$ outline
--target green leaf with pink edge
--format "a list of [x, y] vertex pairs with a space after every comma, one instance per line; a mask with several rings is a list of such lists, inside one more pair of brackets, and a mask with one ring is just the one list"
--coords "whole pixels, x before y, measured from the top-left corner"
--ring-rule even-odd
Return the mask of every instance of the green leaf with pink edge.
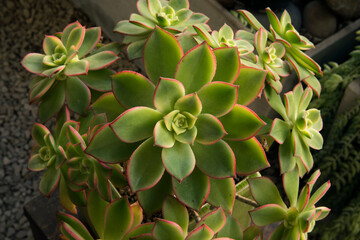
[[117, 55], [110, 51], [103, 51], [89, 56], [83, 59], [89, 62], [89, 70], [98, 70], [103, 68], [111, 64], [120, 58]]
[[154, 146], [154, 138], [150, 138], [142, 143], [134, 152], [130, 159], [128, 166], [128, 177], [129, 183], [133, 192], [148, 189], [152, 187], [160, 180], [163, 175], [165, 169], [162, 163], [161, 156], [161, 152], [162, 148]]
[[68, 40], [69, 35], [74, 28], [81, 27], [82, 25], [77, 21], [72, 23], [71, 23], [66, 26], [63, 31], [61, 35], [61, 41], [64, 43], [66, 43]]
[[184, 86], [178, 81], [174, 79], [162, 78], [161, 76], [159, 82], [156, 87], [154, 95], [154, 104], [157, 109], [158, 110], [163, 113], [166, 114], [173, 110], [175, 104], [178, 99], [184, 96], [185, 92]]
[[27, 167], [32, 171], [40, 171], [45, 169], [46, 167], [46, 162], [45, 162], [40, 158], [39, 154], [35, 154], [31, 156], [28, 162], [28, 163]]
[[100, 27], [92, 27], [94, 28], [89, 28], [85, 30], [84, 40], [78, 51], [78, 57], [81, 58], [91, 51], [96, 45], [99, 41], [101, 36], [101, 32]]
[[255, 225], [259, 226], [263, 226], [276, 222], [283, 220], [286, 216], [287, 214], [286, 209], [276, 204], [266, 204], [249, 212], [251, 218]]
[[294, 228], [285, 229], [282, 236], [285, 239], [292, 239], [299, 240], [301, 235], [300, 229], [296, 228], [298, 227], [292, 227]]
[[223, 137], [226, 135], [226, 131], [221, 123], [217, 118], [210, 114], [200, 114], [197, 119], [195, 125], [197, 129], [197, 132], [196, 141], [202, 144], [212, 144], [218, 141]]
[[69, 189], [67, 186], [67, 184], [65, 178], [61, 177], [60, 179], [59, 186], [59, 200], [62, 207], [67, 211], [68, 211], [73, 214], [77, 214], [77, 207], [72, 201], [69, 193]]
[[194, 29], [199, 36], [213, 48], [215, 48], [219, 47], [219, 45], [213, 38], [210, 34], [204, 27], [204, 26], [200, 24], [196, 24], [192, 27], [194, 27]]
[[262, 229], [260, 227], [253, 225], [244, 230], [243, 235], [243, 240], [253, 240], [262, 239], [263, 237]]
[[207, 225], [213, 232], [215, 234], [221, 230], [225, 224], [226, 222], [226, 217], [224, 212], [222, 208], [220, 207], [215, 210], [202, 217], [201, 221], [197, 223], [197, 227], [201, 226], [203, 224]]
[[44, 140], [45, 135], [50, 134], [50, 131], [43, 125], [38, 123], [34, 123], [32, 128], [31, 133], [32, 136], [37, 145], [41, 146], [45, 146], [46, 144]]
[[171, 148], [173, 147], [175, 143], [175, 139], [174, 134], [167, 129], [165, 125], [164, 120], [161, 120], [157, 122], [154, 129], [154, 144], [157, 146], [164, 148]]
[[264, 150], [261, 145], [255, 137], [242, 141], [226, 141], [233, 150], [236, 160], [236, 173], [243, 175], [248, 175], [259, 171], [270, 166], [267, 160]]
[[122, 238], [130, 228], [132, 224], [133, 218], [131, 209], [129, 203], [126, 198], [122, 198], [110, 203], [106, 208], [104, 226], [104, 239], [122, 239]]
[[61, 46], [64, 48], [62, 41], [59, 38], [55, 36], [45, 36], [43, 43], [43, 49], [46, 55], [51, 55], [55, 53], [55, 51], [56, 47]]
[[191, 113], [192, 115], [196, 116], [201, 113], [202, 108], [202, 104], [196, 92], [182, 97], [177, 100], [174, 106], [174, 109]]
[[265, 86], [265, 91], [264, 89], [265, 97], [270, 106], [278, 113], [279, 113], [284, 120], [288, 120], [288, 118], [285, 107], [280, 96], [280, 95], [277, 94], [276, 91], [269, 86]]
[[237, 240], [243, 240], [243, 232], [240, 224], [235, 218], [230, 215], [228, 216], [227, 216], [225, 225], [222, 228], [218, 233], [217, 236], [218, 238], [225, 237], [232, 238], [230, 239]]
[[313, 206], [323, 197], [330, 187], [331, 186], [330, 181], [328, 181], [322, 185], [312, 194], [306, 207], [305, 210], [309, 209]]
[[311, 139], [305, 138], [304, 140], [307, 145], [312, 148], [318, 150], [322, 149], [323, 143], [323, 139], [321, 134], [317, 131], [313, 129], [309, 129], [309, 131], [311, 135]]
[[193, 170], [195, 166], [195, 162], [196, 162], [194, 154], [189, 144], [186, 144], [176, 141], [172, 148], [163, 148], [162, 153], [162, 158], [163, 164], [168, 173], [181, 182], [184, 178], [190, 175]]
[[182, 48], [185, 53], [189, 51], [191, 49], [197, 45], [197, 43], [195, 39], [194, 39], [192, 34], [187, 32], [185, 32], [178, 35], [177, 38]]
[[184, 233], [184, 235], [187, 235], [188, 228], [189, 222], [189, 217], [187, 208], [183, 205], [175, 198], [174, 197], [169, 195], [165, 200], [163, 204], [162, 212], [165, 219], [176, 223], [177, 224], [181, 227]]
[[[76, 48], [74, 49], [79, 49], [84, 39], [85, 31], [85, 27], [76, 27], [72, 29], [69, 35], [65, 45], [66, 45], [66, 49], [68, 50], [73, 46]], [[63, 42], [65, 43], [64, 40]]]
[[207, 145], [201, 144], [197, 142], [192, 146], [193, 151], [195, 155], [196, 163], [197, 167], [203, 172], [207, 175], [214, 178], [226, 178], [235, 176], [235, 159], [234, 154], [232, 150], [228, 144], [222, 140], [221, 140], [213, 144]]
[[105, 93], [99, 98], [91, 105], [91, 110], [93, 110], [95, 114], [98, 114], [105, 113], [108, 121], [112, 121], [114, 120], [122, 113], [126, 110], [123, 106], [119, 104], [115, 97], [113, 93]]
[[296, 128], [293, 132], [292, 130], [292, 136], [294, 140], [295, 144], [295, 152], [294, 154], [295, 156], [300, 158], [302, 163], [308, 172], [313, 166], [313, 158], [308, 145], [304, 142], [303, 137], [297, 130]]
[[157, 12], [158, 14], [161, 10], [161, 6], [162, 8], [161, 2], [158, 0], [146, 0], [149, 11], [152, 15], [153, 16], [155, 17]]
[[231, 111], [235, 104], [236, 104], [237, 98], [238, 87], [228, 83], [220, 82], [212, 82], [205, 85], [198, 91], [198, 95], [201, 101], [202, 105], [202, 113], [209, 113], [217, 117], [222, 116]]
[[274, 183], [269, 179], [265, 177], [257, 177], [255, 178], [251, 178], [247, 180], [249, 184], [251, 192], [253, 197], [260, 205], [271, 204], [275, 204], [283, 208], [286, 208], [286, 206], [282, 199], [278, 190]]
[[311, 191], [309, 186], [307, 183], [302, 189], [299, 195], [296, 208], [300, 210], [298, 211], [303, 211], [304, 209], [307, 205], [309, 201], [310, 197], [310, 193]]
[[44, 76], [46, 76], [50, 78], [54, 76], [55, 73], [60, 72], [66, 67], [63, 64], [62, 66], [54, 67], [46, 70], [41, 73]]
[[320, 96], [321, 90], [321, 86], [320, 82], [314, 75], [310, 74], [309, 73], [309, 77], [308, 77], [303, 80], [307, 85], [313, 89], [318, 97]]
[[331, 210], [329, 208], [325, 207], [318, 207], [314, 210], [316, 210], [316, 221], [318, 221], [324, 219], [329, 214]]
[[284, 142], [284, 143], [279, 146], [279, 155], [280, 171], [282, 174], [289, 171], [293, 170], [296, 165], [296, 158], [294, 155], [294, 142], [290, 132], [289, 132]]
[[158, 27], [157, 26], [148, 39], [144, 47], [144, 64], [147, 74], [152, 81], [156, 84], [158, 83], [160, 77], [167, 78], [174, 78], [177, 65], [183, 55], [183, 52], [178, 42], [174, 36]]
[[137, 106], [142, 106], [153, 107], [153, 98], [155, 87], [153, 83], [144, 76], [136, 72], [130, 71], [122, 71], [112, 76], [112, 86], [114, 94], [119, 102], [126, 107], [129, 108]]
[[84, 114], [87, 110], [90, 103], [90, 98], [91, 98], [89, 89], [88, 88], [79, 78], [75, 77], [69, 77], [66, 82], [66, 98], [67, 106], [73, 111], [80, 114]]
[[292, 56], [298, 64], [299, 64], [308, 71], [310, 71], [314, 72], [314, 73], [322, 76], [322, 74], [321, 67], [312, 59], [310, 57], [300, 50], [295, 48], [292, 48], [287, 50]]
[[[308, 107], [309, 104], [312, 99], [313, 95], [313, 90], [312, 92], [311, 88], [307, 87], [302, 93], [300, 100], [297, 103], [299, 104], [298, 108], [298, 112], [300, 112], [305, 111]], [[302, 89], [299, 87], [297, 87], [301, 89], [298, 90], [301, 90]]]
[[182, 143], [189, 144], [193, 145], [195, 141], [197, 134], [197, 129], [194, 125], [194, 127], [189, 130], [188, 130], [183, 133], [178, 135], [174, 135], [176, 140]]
[[[229, 213], [233, 212], [232, 211], [235, 199], [235, 184], [233, 178], [218, 179], [210, 178], [210, 191], [209, 195], [207, 199], [207, 202], [216, 207], [220, 207], [225, 211]], [[221, 192], [221, 194], [218, 193]]]
[[310, 222], [315, 214], [317, 210], [313, 209], [312, 210], [306, 211], [301, 212], [298, 217], [298, 227], [300, 231], [304, 233], [308, 232], [310, 226]]
[[60, 171], [55, 168], [55, 167], [52, 166], [48, 168], [42, 177], [40, 181], [39, 188], [40, 192], [44, 195], [48, 197], [49, 197], [56, 187], [57, 186], [60, 179]]
[[90, 141], [85, 151], [88, 154], [103, 162], [108, 163], [115, 163], [122, 162], [128, 160], [135, 149], [137, 148], [138, 144], [131, 144], [125, 143], [119, 140], [114, 133], [108, 124], [97, 131], [96, 133]]
[[172, 180], [173, 190], [180, 202], [193, 209], [198, 210], [206, 200], [210, 190], [210, 182], [209, 177], [204, 174], [199, 170], [196, 167], [191, 174], [180, 183], [174, 178]]
[[172, 194], [171, 176], [166, 172], [165, 172], [161, 179], [156, 185], [149, 189], [143, 191], [137, 192], [137, 196], [139, 200], [139, 202], [141, 206], [147, 215], [149, 216], [155, 212], [161, 210], [163, 202], [167, 196]]
[[64, 74], [68, 76], [86, 75], [88, 72], [89, 66], [89, 62], [83, 59], [78, 61], [69, 63], [64, 70]]
[[229, 134], [223, 138], [229, 140], [244, 140], [252, 138], [266, 123], [259, 118], [253, 111], [246, 107], [238, 104], [236, 104], [232, 110], [226, 115], [219, 118], [220, 121], [224, 127], [226, 132]]
[[93, 51], [92, 50], [92, 54], [98, 53], [104, 51], [110, 51], [116, 54], [116, 55], [120, 54], [121, 51], [124, 46], [124, 44], [116, 42], [113, 42], [103, 45], [97, 49]]
[[296, 168], [295, 168], [291, 171], [287, 172], [283, 174], [283, 184], [285, 192], [288, 198], [290, 203], [290, 207], [295, 207], [297, 203], [298, 194], [299, 188], [299, 176], [298, 172]]
[[214, 49], [213, 53], [214, 52], [216, 59], [217, 66], [215, 75], [212, 81], [218, 81], [230, 83], [234, 83], [234, 82], [237, 78], [239, 74], [240, 68], [240, 59], [239, 57], [237, 48], [233, 47], [228, 47], [230, 48], [222, 48]]
[[268, 36], [267, 32], [264, 28], [260, 28], [256, 34], [255, 35], [255, 45], [260, 56], [261, 55], [266, 54], [265, 52], [267, 45]]
[[147, 39], [142, 39], [144, 40], [140, 40], [130, 43], [127, 48], [127, 52], [129, 60], [133, 60], [139, 58], [141, 58], [143, 55], [144, 50], [144, 46], [146, 42]]
[[159, 112], [151, 108], [145, 107], [135, 107], [126, 111], [122, 114], [110, 124], [111, 128], [113, 129], [115, 133], [122, 141], [129, 142], [136, 142], [147, 138], [153, 135], [153, 131], [155, 126], [158, 121], [162, 119], [163, 115]]
[[256, 97], [258, 97], [264, 87], [265, 80], [267, 73], [268, 72], [261, 69], [250, 67], [244, 66], [241, 66], [240, 72], [237, 78], [233, 84], [239, 85], [237, 103], [243, 105], [247, 105], [251, 103]]
[[202, 43], [189, 51], [181, 60], [178, 65], [176, 70], [175, 77], [178, 80], [183, 83], [186, 93], [192, 93], [197, 91], [204, 85], [212, 81], [215, 74], [216, 68], [216, 59], [214, 53], [206, 43]]
[[170, 239], [177, 240], [183, 240], [185, 236], [183, 231], [179, 225], [173, 222], [166, 220], [162, 219], [158, 219], [156, 222], [152, 231], [152, 233], [155, 239], [160, 240], [166, 240]]
[[276, 118], [277, 119], [274, 119], [271, 130], [269, 134], [272, 137], [280, 144], [283, 144], [289, 134], [290, 128], [289, 124], [286, 122], [280, 119]]
[[100, 197], [98, 193], [94, 191], [90, 191], [88, 194], [87, 199], [87, 213], [92, 224], [95, 229], [96, 232], [100, 238], [104, 238], [104, 232], [105, 214], [108, 203]]
[[111, 173], [111, 175], [109, 179], [114, 186], [118, 188], [122, 188], [129, 185], [128, 184], [127, 179], [123, 172], [123, 168], [118, 164], [111, 164], [110, 167], [112, 168]]
[[282, 239], [283, 232], [284, 232], [286, 228], [284, 227], [284, 223], [282, 223], [275, 229], [276, 230], [272, 232], [270, 238], [269, 236], [269, 240], [275, 240]]
[[64, 103], [65, 99], [65, 83], [63, 82], [57, 82], [44, 96], [42, 101], [39, 106], [39, 111], [38, 109], [39, 117], [41, 122], [45, 122], [46, 121], [53, 116], [60, 110]]
[[111, 76], [115, 73], [111, 70], [107, 69], [102, 69], [98, 70], [88, 71], [87, 75], [79, 75], [78, 78], [79, 78], [88, 86], [93, 89], [100, 91], [111, 91]]
[[113, 31], [116, 32], [126, 35], [135, 36], [140, 36], [145, 35], [150, 33], [151, 31], [150, 29], [139, 26], [133, 23], [129, 22], [129, 20], [122, 20], [117, 23]]
[[189, 8], [189, 4], [188, 0], [170, 0], [169, 2], [169, 6], [171, 6], [176, 11], [178, 11], [185, 8], [185, 9]]
[[298, 112], [298, 107], [295, 101], [293, 92], [291, 91], [284, 94], [285, 109], [286, 108], [287, 115], [291, 122], [295, 123], [298, 117], [299, 111]]
[[136, 237], [141, 236], [146, 234], [150, 234], [152, 231], [153, 227], [155, 223], [144, 223], [146, 224], [142, 224], [136, 227], [131, 229], [122, 239], [122, 240], [139, 239]]
[[132, 229], [138, 226], [142, 223], [143, 219], [143, 211], [138, 201], [136, 201], [136, 202], [130, 205], [133, 218], [132, 223], [130, 229]]
[[92, 236], [91, 235], [87, 229], [79, 220], [72, 216], [68, 214], [60, 212], [57, 212], [56, 216], [57, 216], [58, 221], [61, 223], [65, 223], [69, 225], [78, 235], [77, 236], [84, 240], [93, 240]]
[[187, 240], [209, 240], [213, 238], [214, 234], [212, 230], [207, 226], [204, 224], [190, 232], [186, 239]]
[[262, 24], [249, 12], [245, 10], [238, 10], [238, 11], [248, 22], [253, 27], [257, 30], [261, 29], [259, 28], [264, 28]]
[[21, 63], [26, 70], [32, 73], [39, 74], [40, 74], [45, 70], [49, 68], [43, 64], [43, 60], [45, 56], [45, 55], [37, 53], [29, 53], [31, 54], [27, 54], [23, 59]]
[[270, 23], [273, 28], [277, 33], [281, 33], [282, 32], [281, 29], [282, 27], [278, 18], [275, 14], [270, 8], [266, 8], [266, 13]]

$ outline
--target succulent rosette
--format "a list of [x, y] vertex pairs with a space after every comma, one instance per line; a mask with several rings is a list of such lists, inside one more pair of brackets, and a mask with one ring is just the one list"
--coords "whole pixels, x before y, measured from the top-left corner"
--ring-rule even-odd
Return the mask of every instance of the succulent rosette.
[[286, 62], [282, 60], [282, 59], [285, 54], [286, 50], [283, 44], [279, 42], [274, 42], [267, 46], [268, 39], [268, 35], [266, 29], [261, 28], [255, 35], [255, 47], [258, 54], [257, 65], [259, 65], [264, 69], [268, 71], [266, 81], [279, 95], [282, 90], [282, 85], [280, 81], [279, 81], [281, 77], [285, 77], [289, 75], [290, 71], [289, 67]]
[[257, 201], [261, 206], [249, 212], [250, 215], [254, 224], [258, 226], [262, 226], [281, 221], [281, 223], [271, 235], [269, 240], [290, 239], [307, 239], [307, 235], [314, 228], [315, 222], [323, 219], [329, 214], [330, 209], [323, 207], [315, 207], [315, 205], [324, 195], [328, 190], [330, 186], [330, 182], [329, 181], [320, 186], [313, 194], [312, 189], [320, 175], [320, 171], [318, 170], [311, 175], [306, 184], [298, 195], [299, 185], [299, 179], [297, 171], [296, 170], [283, 174], [283, 181], [284, 189], [290, 204], [288, 207], [284, 202], [278, 190], [273, 182], [266, 177], [252, 178], [248, 179], [251, 192], [255, 201]]
[[30, 103], [35, 103], [40, 102], [39, 109], [39, 116], [41, 121], [44, 122], [57, 113], [66, 102], [69, 109], [77, 113], [82, 114], [87, 111], [91, 97], [89, 87], [94, 90], [101, 91], [111, 91], [111, 76], [113, 72], [104, 68], [118, 59], [117, 55], [120, 50], [119, 44], [113, 44], [105, 45], [99, 48], [97, 47], [101, 36], [101, 32], [99, 27], [89, 28], [87, 29], [78, 22], [74, 22], [66, 27], [61, 33], [49, 36], [45, 36], [43, 43], [43, 49], [44, 53], [31, 53], [25, 56], [21, 64], [30, 72], [39, 75], [31, 81], [29, 99]]
[[[266, 9], [268, 18], [270, 22], [270, 26], [269, 39], [274, 42], [276, 41], [283, 43], [286, 49], [285, 57], [294, 68], [300, 81], [303, 81], [314, 90], [317, 95], [319, 95], [321, 90], [321, 86], [315, 75], [322, 76], [322, 72], [320, 66], [316, 62], [303, 52], [303, 50], [308, 50], [315, 47], [306, 37], [300, 35], [291, 23], [291, 19], [286, 9], [279, 20], [274, 12], [269, 8]], [[257, 19], [249, 12], [245, 10], [239, 10], [239, 12], [256, 30], [265, 29]]]
[[266, 97], [273, 108], [282, 116], [283, 120], [278, 118], [274, 119], [271, 130], [269, 134], [272, 137], [280, 144], [279, 149], [279, 157], [281, 173], [284, 173], [291, 170], [297, 166], [300, 176], [302, 176], [313, 167], [313, 160], [310, 148], [318, 150], [322, 148], [323, 142], [322, 136], [319, 132], [323, 127], [320, 111], [316, 109], [307, 109], [313, 94], [312, 90], [308, 87], [304, 90], [301, 84], [295, 86], [293, 91], [286, 93], [284, 97], [285, 101], [285, 107], [283, 104], [279, 95], [275, 94], [272, 89], [265, 89]]
[[132, 59], [142, 57], [142, 51], [146, 40], [156, 26], [157, 26], [175, 34], [181, 33], [185, 31], [192, 33], [195, 33], [192, 26], [195, 24], [199, 24], [206, 29], [210, 28], [205, 24], [209, 21], [208, 17], [200, 13], [193, 13], [189, 8], [189, 4], [188, 0], [139, 0], [137, 3], [138, 12], [141, 14], [131, 14], [130, 19], [118, 22], [113, 31], [126, 35], [123, 42], [129, 44], [127, 49], [129, 58]]
[[199, 36], [198, 38], [197, 38], [199, 42], [206, 41], [212, 48], [229, 47], [237, 47], [239, 52], [239, 55], [242, 56], [246, 55], [254, 51], [254, 47], [252, 44], [245, 40], [240, 38], [234, 37], [234, 33], [232, 29], [226, 24], [225, 24], [218, 30], [220, 31], [212, 31], [210, 35], [205, 28], [204, 29], [201, 25], [195, 25], [194, 27]]
[[[137, 144], [138, 146], [131, 156], [127, 168], [128, 181], [133, 192], [138, 194], [139, 201], [146, 212], [152, 212], [162, 208], [158, 204], [168, 194], [174, 192], [180, 201], [194, 209], [199, 209], [206, 200], [216, 206], [220, 206], [227, 211], [231, 211], [235, 195], [233, 176], [237, 174], [247, 175], [269, 166], [262, 148], [254, 136], [265, 123], [247, 107], [238, 104], [239, 88], [232, 83], [238, 78], [240, 62], [236, 48], [221, 48], [213, 50], [205, 42], [193, 48], [184, 55], [181, 47], [173, 35], [157, 27], [149, 38], [144, 48], [144, 62], [148, 77], [129, 71], [123, 71], [113, 76], [113, 92], [118, 101], [128, 109], [112, 122], [109, 126], [123, 143]], [[92, 147], [91, 142], [86, 151], [101, 161], [107, 162]], [[231, 197], [216, 198], [215, 188], [222, 188]], [[249, 91], [240, 101], [246, 101], [257, 96], [258, 92]], [[227, 61], [235, 61], [237, 68], [231, 68], [233, 64], [223, 64]], [[102, 138], [100, 133], [99, 137], [94, 136], [94, 140]]]

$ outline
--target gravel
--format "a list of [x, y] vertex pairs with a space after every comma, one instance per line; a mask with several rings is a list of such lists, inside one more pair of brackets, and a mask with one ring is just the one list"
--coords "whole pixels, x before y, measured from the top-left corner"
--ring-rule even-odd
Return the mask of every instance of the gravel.
[[[0, 10], [0, 115], [0, 239], [8, 240], [21, 239], [33, 239], [29, 224], [23, 213], [23, 205], [34, 197], [39, 195], [38, 184], [42, 173], [32, 172], [26, 169], [27, 162], [33, 142], [30, 132], [33, 123], [38, 122], [37, 113], [37, 106], [28, 104], [28, 84], [34, 75], [24, 70], [20, 64], [23, 57], [29, 52], [42, 52], [42, 42], [45, 35], [50, 35], [62, 30], [66, 25], [77, 20], [87, 27], [94, 26], [86, 15], [79, 10], [74, 8], [69, 0], [8, 0], [2, 2]], [[118, 61], [116, 65], [119, 69], [130, 69], [135, 70], [137, 69], [122, 56], [122, 60]]]

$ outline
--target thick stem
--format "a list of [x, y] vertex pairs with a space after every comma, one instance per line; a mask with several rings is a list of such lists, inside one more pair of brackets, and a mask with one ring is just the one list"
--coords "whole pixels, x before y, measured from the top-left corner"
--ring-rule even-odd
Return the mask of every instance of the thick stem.
[[237, 194], [236, 197], [236, 199], [246, 204], [247, 204], [256, 208], [260, 206], [259, 204], [254, 201], [250, 199]]
[[192, 210], [193, 214], [194, 214], [195, 220], [197, 223], [200, 222], [201, 219], [198, 213], [199, 212], [197, 212], [194, 210]]

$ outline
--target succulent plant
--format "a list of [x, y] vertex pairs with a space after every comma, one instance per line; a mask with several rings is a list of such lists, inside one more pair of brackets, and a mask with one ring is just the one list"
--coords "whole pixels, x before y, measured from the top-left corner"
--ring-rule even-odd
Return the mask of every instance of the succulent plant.
[[281, 171], [283, 173], [292, 170], [296, 165], [298, 169], [300, 176], [304, 176], [305, 172], [309, 172], [313, 165], [313, 159], [310, 151], [310, 147], [318, 150], [322, 148], [323, 142], [323, 138], [319, 132], [322, 128], [322, 121], [320, 111], [316, 109], [307, 109], [313, 94], [311, 88], [308, 87], [304, 90], [301, 84], [295, 86], [294, 90], [285, 94], [285, 107], [283, 104], [279, 95], [274, 94], [271, 89], [267, 89], [266, 96], [269, 100], [270, 105], [282, 116], [283, 120], [278, 118], [274, 119], [271, 130], [269, 134], [272, 137], [280, 144], [279, 151], [279, 156]]
[[[302, 51], [314, 48], [314, 45], [305, 37], [300, 35], [296, 29], [292, 26], [290, 16], [286, 10], [283, 12], [280, 21], [272, 10], [268, 7], [266, 10], [268, 18], [270, 22], [270, 26], [269, 39], [274, 42], [282, 42], [286, 50], [285, 57], [294, 68], [300, 81], [303, 81], [314, 90], [317, 95], [319, 95], [321, 90], [321, 86], [315, 75], [322, 76], [322, 72], [320, 66], [312, 59]], [[249, 12], [245, 10], [239, 10], [239, 12], [256, 30], [265, 29], [265, 27]]]
[[280, 194], [275, 185], [267, 178], [263, 177], [255, 178], [251, 178], [248, 180], [253, 197], [261, 206], [249, 212], [250, 215], [254, 224], [262, 226], [281, 221], [280, 225], [277, 228], [271, 235], [269, 240], [290, 239], [307, 239], [307, 234], [314, 228], [315, 222], [323, 219], [329, 214], [330, 209], [323, 207], [315, 207], [315, 205], [324, 195], [330, 187], [330, 182], [328, 181], [321, 186], [310, 196], [314, 185], [320, 174], [319, 170], [315, 171], [308, 180], [306, 185], [302, 189], [298, 196], [299, 184], [299, 179], [297, 171], [293, 170], [284, 174], [283, 179], [284, 189], [290, 203], [289, 208], [283, 201]]
[[[140, 74], [129, 71], [123, 71], [113, 76], [113, 90], [115, 96], [123, 106], [129, 108], [110, 124], [114, 132], [123, 142], [134, 143], [141, 143], [131, 156], [127, 170], [128, 178], [132, 191], [137, 192], [141, 204], [145, 201], [143, 195], [150, 194], [160, 197], [154, 193], [163, 190], [164, 194], [174, 192], [184, 204], [198, 210], [208, 197], [211, 181], [214, 186], [221, 185], [234, 197], [233, 180], [219, 181], [240, 174], [250, 174], [268, 166], [263, 149], [254, 136], [265, 123], [257, 115], [244, 106], [237, 104], [238, 87], [232, 84], [236, 79], [239, 72], [236, 68], [229, 71], [216, 70], [217, 58], [219, 63], [225, 60], [220, 57], [216, 58], [217, 54], [231, 52], [236, 56], [235, 61], [239, 62], [236, 48], [223, 48], [214, 51], [205, 43], [199, 45], [183, 55], [181, 47], [173, 36], [157, 27], [148, 40], [144, 50], [145, 65], [150, 80]], [[106, 163], [106, 159], [97, 156], [91, 143], [86, 151]], [[222, 207], [231, 211], [233, 201], [226, 200], [227, 205]], [[172, 176], [172, 186], [160, 179], [169, 178], [168, 173]], [[184, 189], [193, 185], [194, 194], [189, 194], [189, 190]], [[153, 55], [152, 49], [159, 49], [158, 45], [162, 49]], [[252, 164], [247, 164], [247, 156], [251, 158]], [[221, 205], [210, 197], [210, 202]], [[224, 81], [213, 81], [215, 77]], [[256, 93], [251, 98], [257, 97]]]
[[22, 61], [22, 65], [30, 72], [39, 75], [31, 81], [29, 99], [30, 103], [35, 103], [40, 102], [39, 109], [39, 117], [42, 122], [47, 120], [59, 111], [66, 101], [67, 106], [73, 111], [82, 114], [87, 111], [91, 98], [89, 88], [100, 91], [107, 91], [111, 90], [111, 81], [110, 77], [114, 72], [104, 68], [118, 59], [117, 55], [120, 50], [119, 44], [110, 44], [97, 48], [101, 34], [99, 27], [86, 29], [79, 22], [75, 22], [68, 25], [62, 32], [55, 35], [45, 36], [43, 43], [43, 48], [44, 54], [40, 53], [31, 53], [26, 55]]
[[204, 15], [200, 13], [193, 13], [189, 8], [189, 4], [188, 0], [141, 0], [137, 2], [137, 6], [139, 14], [131, 14], [130, 19], [118, 22], [114, 29], [115, 32], [118, 32], [126, 35], [123, 42], [128, 45], [127, 49], [129, 58], [132, 59], [142, 57], [143, 48], [147, 38], [156, 26], [167, 30], [175, 34], [181, 33], [187, 31], [194, 34], [193, 25], [198, 23], [206, 29], [210, 29], [206, 24], [209, 19]]

